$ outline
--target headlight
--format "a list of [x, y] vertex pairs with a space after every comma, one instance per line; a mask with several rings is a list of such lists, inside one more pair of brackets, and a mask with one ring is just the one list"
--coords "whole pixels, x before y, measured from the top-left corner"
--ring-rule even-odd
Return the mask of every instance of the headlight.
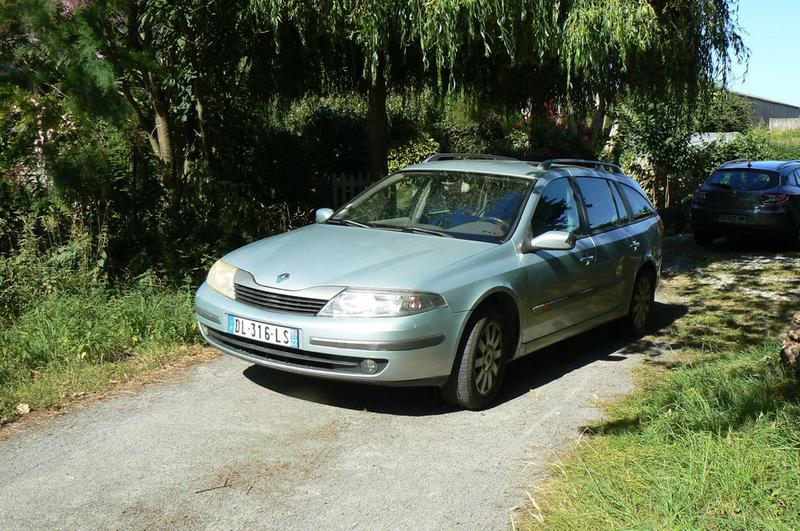
[[410, 315], [420, 313], [447, 306], [446, 302], [442, 296], [432, 293], [400, 291], [386, 291], [347, 289], [340, 293], [326, 304], [319, 312], [318, 316], [337, 317], [393, 317]]
[[235, 298], [234, 283], [234, 277], [238, 269], [222, 260], [218, 260], [212, 267], [209, 272], [207, 278], [207, 284], [214, 289], [224, 295], [230, 298]]

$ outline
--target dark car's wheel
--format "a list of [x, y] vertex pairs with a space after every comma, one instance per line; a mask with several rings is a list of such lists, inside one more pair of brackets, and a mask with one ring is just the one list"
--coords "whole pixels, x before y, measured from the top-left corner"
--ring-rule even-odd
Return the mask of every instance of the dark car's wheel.
[[459, 407], [475, 410], [488, 406], [496, 396], [504, 376], [508, 351], [508, 335], [501, 315], [496, 309], [485, 309], [477, 312], [470, 320], [466, 328], [464, 337], [461, 342], [454, 366], [449, 379], [442, 390], [443, 398], [450, 403]]
[[711, 245], [715, 241], [715, 236], [706, 232], [697, 230], [693, 233], [695, 244], [703, 246]]
[[648, 269], [641, 269], [635, 279], [633, 291], [630, 302], [628, 315], [623, 320], [623, 324], [626, 332], [636, 338], [641, 338], [645, 334], [654, 302], [655, 286], [655, 278], [653, 272]]

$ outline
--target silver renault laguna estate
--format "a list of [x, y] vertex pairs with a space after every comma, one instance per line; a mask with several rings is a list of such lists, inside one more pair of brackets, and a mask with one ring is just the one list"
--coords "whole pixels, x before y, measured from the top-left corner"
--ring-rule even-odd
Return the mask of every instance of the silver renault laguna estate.
[[619, 320], [633, 335], [641, 336], [646, 329], [661, 265], [663, 229], [658, 215], [638, 184], [615, 166], [595, 161], [563, 160], [528, 162], [485, 156], [441, 154], [382, 179], [337, 211], [318, 209], [315, 224], [258, 241], [231, 252], [214, 264], [196, 296], [196, 313], [202, 335], [212, 346], [248, 362], [308, 376], [387, 385], [429, 385], [441, 387], [443, 398], [458, 406], [473, 409], [485, 408], [497, 396], [508, 362], [608, 321]]

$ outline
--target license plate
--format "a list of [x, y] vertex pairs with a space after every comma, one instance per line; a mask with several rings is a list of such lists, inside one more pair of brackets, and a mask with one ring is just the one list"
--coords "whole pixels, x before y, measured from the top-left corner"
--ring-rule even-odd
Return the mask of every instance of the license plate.
[[231, 315], [227, 315], [227, 332], [233, 335], [246, 338], [264, 343], [294, 348], [299, 348], [299, 330], [251, 320]]
[[746, 216], [740, 215], [720, 215], [718, 219], [720, 222], [733, 223], [746, 223], [747, 221]]

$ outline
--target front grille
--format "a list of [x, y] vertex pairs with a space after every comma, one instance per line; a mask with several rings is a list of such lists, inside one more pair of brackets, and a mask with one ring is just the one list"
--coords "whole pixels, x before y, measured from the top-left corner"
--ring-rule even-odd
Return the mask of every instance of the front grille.
[[[360, 364], [363, 358], [358, 358], [309, 352], [296, 349], [271, 345], [266, 345], [250, 339], [236, 336], [208, 328], [207, 337], [214, 344], [259, 358], [292, 366], [319, 369], [347, 373], [366, 374]], [[374, 374], [380, 373], [387, 364], [386, 360], [375, 359], [379, 369]]]
[[251, 287], [236, 283], [234, 286], [236, 299], [245, 303], [274, 311], [294, 313], [309, 315], [315, 315], [327, 302], [327, 300], [286, 295], [282, 293], [259, 290]]

